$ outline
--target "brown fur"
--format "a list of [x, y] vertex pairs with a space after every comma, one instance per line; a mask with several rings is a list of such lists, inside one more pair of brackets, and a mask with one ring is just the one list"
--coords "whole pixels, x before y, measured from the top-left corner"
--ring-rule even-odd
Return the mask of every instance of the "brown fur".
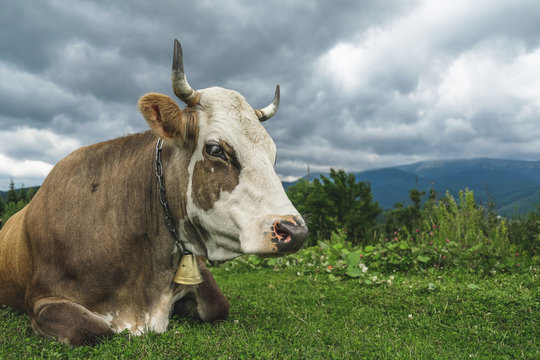
[[34, 315], [31, 320], [33, 327], [42, 335], [46, 337], [56, 337], [60, 342], [69, 344], [76, 346], [95, 343], [101, 338], [112, 335], [113, 331], [105, 321], [77, 303], [70, 302], [63, 299], [46, 298], [38, 302], [38, 304], [35, 308]]
[[140, 98], [137, 106], [147, 121], [151, 129], [159, 136], [166, 139], [176, 139], [185, 144], [189, 144], [196, 147], [198, 135], [198, 123], [193, 108], [188, 108], [182, 112], [172, 99], [166, 95], [155, 93], [149, 93]]
[[150, 93], [142, 96], [138, 103], [138, 108], [147, 120], [152, 130], [156, 132], [161, 137], [169, 139], [183, 137], [182, 128], [175, 125], [182, 120], [182, 115], [181, 111], [175, 102], [167, 96], [155, 93]]
[[[172, 212], [177, 219], [186, 221], [185, 199], [187, 188], [187, 169], [193, 150], [196, 146], [197, 121], [190, 110], [185, 111], [185, 116], [162, 95], [151, 94], [142, 98], [139, 105], [153, 132], [133, 135], [81, 148], [60, 161], [52, 170], [29, 205], [11, 218], [0, 233], [0, 303], [28, 312], [35, 330], [44, 335], [74, 345], [89, 343], [112, 333], [109, 325], [93, 313], [104, 314], [112, 309], [122, 309], [137, 322], [144, 314], [144, 310], [157, 306], [162, 293], [180, 293], [185, 287], [172, 284], [172, 279], [181, 255], [174, 253], [175, 241], [164, 223], [163, 212], [159, 203], [154, 165], [154, 149], [157, 139], [155, 134], [188, 146], [179, 147], [168, 142], [164, 144], [162, 155], [165, 174], [175, 174], [165, 179]], [[211, 275], [201, 263], [204, 281], [195, 292], [195, 301], [201, 304], [199, 317], [205, 321], [226, 318], [229, 307]], [[215, 298], [216, 308], [211, 309]]]
[[28, 207], [26, 207], [12, 216], [7, 222], [0, 233], [0, 305], [7, 305], [13, 308], [20, 308], [21, 300], [24, 298], [26, 286], [30, 279], [32, 271], [32, 263], [29, 254], [28, 243], [25, 232], [24, 221], [26, 212]]
[[227, 161], [219, 158], [215, 158], [207, 154], [205, 148], [202, 149], [204, 158], [204, 161], [198, 161], [195, 165], [193, 172], [193, 199], [195, 204], [201, 209], [206, 210], [213, 208], [215, 202], [219, 200], [222, 191], [230, 192], [239, 184], [240, 166], [236, 158], [236, 154], [233, 148], [224, 141], [220, 141], [220, 145], [223, 149], [227, 157]]

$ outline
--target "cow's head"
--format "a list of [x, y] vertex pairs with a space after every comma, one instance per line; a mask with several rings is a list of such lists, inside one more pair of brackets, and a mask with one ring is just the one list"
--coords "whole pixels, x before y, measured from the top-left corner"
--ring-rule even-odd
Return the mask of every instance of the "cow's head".
[[181, 111], [174, 101], [166, 95], [150, 93], [139, 99], [139, 108], [155, 134], [179, 148], [190, 149], [191, 157], [188, 168], [189, 179], [185, 193], [186, 219], [179, 219], [185, 237], [191, 233], [185, 227], [195, 227], [198, 240], [187, 239], [186, 248], [196, 254], [206, 256], [212, 260], [227, 260], [243, 254], [278, 255], [297, 251], [307, 237], [308, 231], [304, 221], [288, 198], [274, 169], [276, 158], [276, 146], [261, 123], [274, 115], [279, 105], [279, 87], [277, 87], [273, 102], [265, 108], [254, 110], [238, 92], [217, 87], [198, 90], [192, 89], [186, 79], [183, 67], [182, 52], [179, 42], [175, 39], [172, 79], [174, 93], [188, 106]]

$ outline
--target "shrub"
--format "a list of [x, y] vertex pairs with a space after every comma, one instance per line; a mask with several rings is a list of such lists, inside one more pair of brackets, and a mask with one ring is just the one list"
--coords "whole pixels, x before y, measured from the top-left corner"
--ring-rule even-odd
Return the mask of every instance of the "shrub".
[[22, 209], [27, 205], [27, 201], [20, 200], [16, 202], [10, 202], [6, 204], [3, 214], [2, 213], [1, 218], [3, 222], [4, 225], [10, 217]]
[[311, 183], [305, 180], [301, 180], [296, 184], [288, 188], [287, 193], [292, 202], [301, 214], [307, 215], [310, 234], [307, 245], [315, 245], [318, 239], [326, 239], [339, 229], [346, 229], [347, 240], [355, 243], [359, 243], [370, 237], [377, 217], [381, 212], [378, 203], [373, 201], [370, 184], [366, 182], [357, 182], [353, 173], [347, 173], [343, 170], [337, 170], [331, 169], [329, 178], [321, 175], [320, 179], [316, 179]]
[[539, 256], [524, 256], [523, 250], [510, 241], [508, 222], [504, 219], [489, 220], [483, 208], [476, 203], [472, 191], [466, 190], [460, 192], [457, 200], [449, 193], [441, 200], [432, 202], [421, 211], [421, 218], [415, 223], [419, 226], [411, 230], [406, 224], [387, 235], [378, 235], [372, 244], [356, 245], [349, 241], [346, 231], [339, 228], [331, 234], [328, 240], [321, 240], [314, 246], [300, 250], [298, 253], [281, 258], [259, 258], [255, 256], [246, 256], [224, 265], [227, 270], [268, 267], [278, 270], [284, 267], [294, 266], [300, 274], [316, 274], [327, 273], [333, 280], [356, 278], [367, 284], [379, 284], [393, 280], [389, 277], [396, 272], [419, 273], [432, 269], [441, 270], [459, 267], [471, 272], [488, 275], [500, 272], [522, 271], [526, 266], [535, 271]]
[[538, 256], [537, 252], [537, 248], [540, 243], [540, 204], [538, 204], [536, 210], [531, 212], [525, 217], [518, 217], [510, 220], [507, 225], [508, 225], [507, 233], [510, 242], [516, 246], [525, 255], [534, 256]]

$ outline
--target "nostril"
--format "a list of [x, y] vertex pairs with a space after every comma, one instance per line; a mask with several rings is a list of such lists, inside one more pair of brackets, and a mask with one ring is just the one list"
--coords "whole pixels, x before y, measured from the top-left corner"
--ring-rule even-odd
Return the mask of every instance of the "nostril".
[[290, 221], [286, 219], [283, 219], [273, 224], [273, 237], [281, 243], [286, 243], [293, 242], [297, 244], [301, 245], [307, 237], [308, 233], [308, 230], [306, 226], [300, 222], [296, 222]]
[[280, 222], [277, 222], [274, 226], [274, 231], [275, 235], [281, 243], [282, 242], [289, 242], [291, 239], [290, 233], [285, 229], [284, 229], [282, 225], [280, 225]]

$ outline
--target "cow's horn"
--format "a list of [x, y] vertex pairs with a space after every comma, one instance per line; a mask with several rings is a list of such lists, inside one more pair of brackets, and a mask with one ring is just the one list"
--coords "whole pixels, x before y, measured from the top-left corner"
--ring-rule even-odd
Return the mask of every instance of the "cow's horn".
[[172, 87], [174, 92], [177, 97], [189, 106], [193, 106], [199, 103], [200, 97], [200, 93], [193, 89], [191, 87], [187, 81], [184, 72], [182, 49], [181, 45], [176, 38], [174, 41], [174, 51], [172, 69]]
[[278, 84], [276, 87], [275, 94], [274, 98], [271, 104], [264, 108], [255, 110], [255, 112], [260, 121], [261, 122], [265, 121], [271, 118], [276, 112], [278, 110], [280, 98], [280, 88]]

